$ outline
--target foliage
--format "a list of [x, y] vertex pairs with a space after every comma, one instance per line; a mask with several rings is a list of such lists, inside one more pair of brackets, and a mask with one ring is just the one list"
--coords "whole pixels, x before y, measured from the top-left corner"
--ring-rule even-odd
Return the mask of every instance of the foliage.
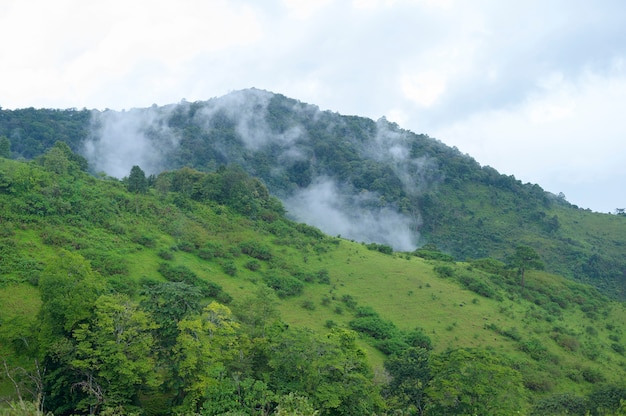
[[[90, 177], [58, 146], [53, 154], [61, 164], [0, 159], [0, 351], [12, 374], [24, 375], [17, 385], [34, 389], [37, 363], [46, 371], [40, 378], [46, 409], [60, 415], [94, 411], [103, 414], [214, 413], [279, 413], [294, 409], [303, 414], [392, 414], [407, 411], [417, 413], [420, 406], [432, 414], [478, 411], [489, 414], [510, 414], [508, 403], [517, 403], [522, 412], [542, 399], [566, 393], [583, 398], [590, 414], [619, 413], [624, 373], [620, 348], [625, 330], [623, 305], [610, 301], [591, 288], [538, 270], [526, 270], [526, 289], [521, 294], [515, 272], [495, 258], [460, 262], [400, 254], [382, 256], [361, 244], [328, 237], [313, 227], [292, 222], [276, 211], [262, 209], [255, 214], [243, 213], [200, 192], [202, 179], [216, 180], [227, 170], [170, 172], [162, 178], [179, 179], [157, 191], [155, 181], [144, 195], [131, 194], [123, 181]], [[13, 386], [2, 376], [0, 394], [9, 395]], [[567, 216], [560, 216], [559, 234], [569, 226]], [[228, 262], [237, 271], [232, 277], [221, 268]], [[496, 294], [491, 297], [477, 296], [484, 288]]]
[[479, 350], [458, 349], [431, 357], [431, 369], [433, 376], [428, 388], [428, 394], [431, 401], [430, 406], [435, 413], [470, 414], [513, 414], [523, 408], [524, 394], [521, 374], [512, 368], [501, 358], [494, 354]]
[[134, 193], [145, 193], [148, 188], [148, 182], [144, 171], [138, 166], [134, 165], [131, 169], [130, 173], [127, 180], [127, 188], [129, 192]]

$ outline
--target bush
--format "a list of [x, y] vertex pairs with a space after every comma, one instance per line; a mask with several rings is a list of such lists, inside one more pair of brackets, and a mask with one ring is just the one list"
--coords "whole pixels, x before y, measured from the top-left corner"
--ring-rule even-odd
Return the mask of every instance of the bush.
[[286, 275], [274, 274], [268, 274], [264, 276], [264, 280], [268, 286], [275, 290], [279, 297], [286, 297], [299, 295], [303, 292], [304, 285], [301, 281], [294, 277]]
[[401, 338], [397, 337], [386, 339], [379, 341], [375, 343], [375, 347], [384, 354], [388, 356], [401, 354], [400, 353], [405, 350], [410, 346]]
[[446, 262], [454, 262], [454, 258], [447, 254], [441, 252], [437, 250], [432, 250], [421, 248], [416, 250], [412, 253], [414, 256], [422, 258], [428, 260], [434, 260]]
[[166, 260], [173, 260], [174, 256], [173, 253], [169, 250], [161, 249], [157, 254], [161, 259]]
[[222, 244], [214, 242], [208, 242], [198, 250], [198, 256], [203, 259], [208, 260], [215, 258], [225, 257], [225, 251]]
[[404, 339], [407, 344], [412, 347], [418, 347], [423, 348], [427, 350], [433, 350], [432, 342], [429, 336], [424, 333], [423, 329], [417, 328], [404, 334]]
[[625, 351], [625, 349], [624, 345], [616, 343], [612, 343], [614, 344], [611, 344], [612, 349], [617, 353], [621, 355], [624, 355]]
[[257, 271], [261, 268], [261, 264], [257, 261], [255, 260], [251, 260], [244, 265], [245, 268], [251, 271]]
[[523, 383], [526, 388], [532, 391], [540, 393], [545, 393], [550, 392], [555, 388], [553, 379], [545, 374], [537, 373], [526, 375], [524, 377]]
[[374, 243], [371, 243], [366, 245], [367, 249], [376, 251], [381, 252], [381, 253], [390, 255], [393, 254], [393, 249], [392, 247], [387, 245]]
[[530, 355], [533, 359], [537, 360], [541, 360], [546, 358], [548, 352], [546, 347], [537, 339], [532, 339], [525, 342], [520, 343], [520, 350]]
[[485, 258], [481, 259], [473, 260], [470, 264], [474, 267], [486, 272], [493, 274], [502, 275], [502, 276], [506, 275], [506, 264], [498, 260], [491, 258]]
[[482, 296], [489, 298], [496, 299], [500, 299], [496, 291], [484, 281], [478, 278], [468, 274], [464, 274], [459, 277], [460, 283], [467, 289]]
[[330, 284], [330, 278], [328, 270], [324, 269], [320, 269], [316, 274], [317, 279], [318, 283], [323, 284]]
[[[588, 397], [589, 401], [589, 405], [592, 415], [607, 414], [621, 414], [617, 412], [622, 404], [622, 401], [626, 401], [626, 386], [620, 386], [612, 384], [605, 384], [596, 386]], [[600, 409], [602, 413], [599, 412]]]
[[433, 269], [438, 276], [442, 278], [446, 278], [454, 276], [455, 272], [454, 268], [450, 266], [446, 265], [438, 265], [433, 268]]
[[156, 246], [156, 242], [154, 237], [148, 235], [142, 234], [140, 235], [134, 235], [131, 239], [133, 242], [141, 245], [148, 248], [153, 248]]
[[368, 306], [361, 306], [356, 309], [356, 314], [355, 312], [356, 317], [376, 317], [380, 316], [378, 314], [372, 307]]
[[234, 262], [229, 260], [222, 262], [222, 269], [227, 275], [231, 276], [235, 276], [237, 272], [237, 268]]
[[534, 407], [532, 411], [531, 415], [543, 416], [548, 415], [575, 415], [586, 416], [588, 409], [588, 404], [586, 398], [568, 393], [556, 394], [546, 398], [540, 399]]
[[342, 296], [341, 300], [349, 309], [353, 309], [356, 308], [357, 304], [356, 300], [350, 295], [348, 294]]
[[242, 253], [254, 258], [265, 261], [271, 260], [272, 254], [270, 248], [259, 242], [253, 241], [247, 241], [239, 244], [239, 247]]
[[377, 316], [367, 316], [358, 318], [357, 318], [349, 322], [350, 328], [354, 330], [368, 335], [376, 339], [381, 340], [387, 339], [392, 337], [396, 331], [395, 325], [390, 321], [386, 321]]
[[167, 263], [161, 263], [158, 270], [165, 279], [172, 282], [181, 282], [197, 288], [201, 291], [202, 295], [206, 297], [211, 297], [217, 299], [222, 299], [222, 303], [229, 303], [230, 295], [225, 294], [222, 289], [218, 284], [200, 279], [192, 270], [183, 265], [173, 266]]
[[301, 305], [304, 309], [310, 310], [313, 311], [317, 308], [312, 300], [304, 300]]

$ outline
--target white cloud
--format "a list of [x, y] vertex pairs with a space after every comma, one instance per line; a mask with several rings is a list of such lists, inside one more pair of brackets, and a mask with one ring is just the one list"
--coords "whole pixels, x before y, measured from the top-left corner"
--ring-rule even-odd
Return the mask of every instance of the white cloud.
[[[539, 93], [535, 93], [518, 106], [510, 109], [482, 112], [438, 130], [435, 134], [446, 143], [458, 146], [462, 151], [470, 154], [483, 164], [490, 165], [507, 174], [514, 174], [519, 179], [541, 184], [546, 189], [556, 193], [567, 190], [573, 203], [604, 212], [611, 210], [616, 197], [626, 198], [623, 193], [607, 190], [605, 195], [598, 195], [592, 199], [584, 198], [598, 191], [602, 183], [612, 183], [617, 177], [626, 183], [626, 140], [626, 123], [616, 122], [626, 105], [626, 74], [607, 77], [588, 72], [575, 82], [564, 82], [560, 77], [543, 84], [544, 89]], [[572, 194], [576, 195], [576, 199], [571, 198]]]
[[290, 16], [294, 17], [298, 19], [305, 19], [309, 18], [321, 9], [322, 9], [334, 0], [283, 0], [283, 2], [289, 10]]
[[421, 106], [428, 107], [434, 104], [437, 100], [446, 90], [446, 80], [444, 75], [433, 70], [430, 70], [412, 75], [404, 75], [401, 79], [401, 87], [405, 97]]
[[[383, 115], [409, 129], [434, 136], [473, 155], [478, 161], [557, 190], [575, 180], [594, 180], [597, 188], [620, 173], [613, 160], [623, 153], [623, 85], [626, 57], [626, 4], [620, 0], [607, 0], [591, 3], [562, 0], [511, 2], [440, 0], [214, 0], [146, 1], [134, 0], [4, 0], [0, 2], [0, 104], [4, 107], [78, 107], [119, 109], [177, 102], [181, 99], [203, 100], [247, 87], [267, 89], [335, 111], [378, 119]], [[550, 161], [528, 151], [534, 147], [553, 153]], [[597, 198], [580, 196], [579, 205], [591, 206]], [[589, 169], [586, 175], [571, 173], [576, 169]], [[613, 198], [626, 200], [625, 195], [613, 191]], [[597, 143], [600, 149], [590, 148], [589, 142]]]

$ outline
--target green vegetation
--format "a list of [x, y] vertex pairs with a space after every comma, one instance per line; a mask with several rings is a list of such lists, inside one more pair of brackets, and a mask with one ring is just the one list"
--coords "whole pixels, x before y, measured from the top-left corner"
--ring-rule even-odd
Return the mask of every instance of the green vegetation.
[[[0, 395], [8, 400], [0, 412], [17, 415], [51, 411], [56, 415], [73, 414], [291, 414], [314, 415], [419, 414], [624, 414], [626, 363], [623, 340], [626, 329], [625, 305], [606, 298], [594, 288], [542, 271], [531, 249], [517, 249], [518, 254], [533, 254], [506, 262], [487, 258], [458, 263], [432, 245], [410, 253], [395, 253], [383, 245], [365, 245], [327, 236], [315, 228], [286, 220], [282, 206], [260, 183], [233, 166], [207, 174], [189, 168], [162, 173], [139, 187], [130, 187], [130, 180], [97, 179], [84, 172], [84, 162], [61, 143], [31, 163], [0, 159], [0, 357], [3, 361]], [[144, 183], [138, 166], [134, 178]]]
[[[110, 114], [136, 121], [137, 133], [149, 139], [164, 161], [160, 169], [181, 169], [169, 176], [162, 173], [153, 188], [162, 192], [176, 191], [186, 197], [210, 199], [254, 215], [261, 207], [255, 206], [254, 192], [268, 192], [285, 200], [313, 184], [327, 179], [336, 183], [344, 197], [354, 204], [343, 208], [348, 218], [356, 208], [375, 213], [395, 213], [403, 217], [416, 240], [419, 231], [419, 244], [439, 248], [441, 254], [458, 261], [488, 258], [507, 261], [519, 246], [531, 247], [544, 262], [547, 271], [592, 285], [611, 298], [626, 300], [624, 248], [626, 244], [626, 223], [624, 215], [600, 215], [568, 203], [564, 196], [547, 193], [538, 185], [522, 183], [513, 176], [507, 176], [428, 136], [403, 130], [383, 119], [375, 122], [370, 119], [321, 111], [317, 108], [277, 94], [251, 89], [213, 100], [134, 110], [126, 113], [44, 109], [0, 110], [0, 154], [30, 160], [48, 153], [44, 162], [52, 169], [65, 169], [50, 150], [59, 139], [75, 152], [84, 151], [86, 141], [96, 138]], [[141, 171], [131, 171], [125, 184], [139, 195], [146, 188]], [[242, 169], [231, 168], [226, 175], [204, 176], [202, 184], [196, 182], [199, 172], [215, 172], [222, 166], [235, 164]], [[389, 253], [391, 242], [383, 240], [371, 242], [371, 249]], [[261, 179], [268, 189], [253, 180], [247, 182], [239, 180], [247, 173]], [[433, 254], [426, 249], [418, 253], [424, 259]], [[237, 273], [230, 263], [224, 263], [229, 273]], [[388, 231], [387, 239], [393, 238], [396, 229]], [[277, 233], [281, 225], [272, 225]], [[5, 185], [0, 177], [0, 189]]]
[[[626, 415], [626, 308], [624, 215], [596, 214], [571, 205], [565, 199], [484, 166], [431, 138], [400, 130], [395, 124], [324, 112], [285, 97], [253, 90], [245, 94], [262, 94], [253, 120], [222, 107], [219, 100], [132, 111], [134, 115], [150, 112], [177, 138], [178, 146], [172, 149], [161, 130], [144, 126], [143, 133], [166, 151], [170, 170], [149, 176], [136, 164], [122, 181], [93, 173], [80, 153], [93, 123], [105, 122], [95, 112], [71, 110], [0, 110], [0, 400], [0, 414], [163, 414], [346, 415], [439, 414]], [[412, 252], [395, 252], [388, 240], [362, 243], [327, 236], [317, 228], [289, 220], [278, 196], [286, 199], [322, 178], [332, 178], [355, 207], [412, 218], [411, 228], [420, 232], [423, 245]], [[241, 125], [265, 138], [253, 146], [246, 145]]]

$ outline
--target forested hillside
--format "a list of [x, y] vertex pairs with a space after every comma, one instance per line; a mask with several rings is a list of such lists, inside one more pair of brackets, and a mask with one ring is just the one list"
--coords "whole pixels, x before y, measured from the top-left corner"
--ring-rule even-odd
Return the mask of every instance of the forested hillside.
[[261, 179], [271, 193], [281, 199], [290, 218], [316, 226], [330, 235], [391, 246], [397, 250], [410, 251], [429, 242], [458, 260], [492, 257], [506, 262], [516, 245], [531, 245], [546, 261], [547, 270], [593, 285], [612, 298], [626, 300], [626, 216], [593, 213], [570, 204], [563, 197], [544, 192], [538, 184], [523, 184], [512, 176], [504, 175], [426, 135], [412, 133], [386, 121], [339, 115], [277, 94], [251, 89], [206, 101], [124, 111], [52, 110], [0, 110], [0, 135], [8, 139], [10, 146], [7, 156], [29, 159], [42, 154], [58, 140], [66, 142], [72, 150], [86, 157], [93, 172], [123, 178], [135, 164], [150, 175], [187, 166], [203, 172], [214, 172], [222, 166], [237, 164], [250, 174]]
[[551, 263], [529, 246], [512, 246], [508, 263], [490, 257], [460, 263], [431, 244], [412, 252], [394, 252], [388, 244], [356, 242], [323, 234], [318, 228], [286, 219], [283, 204], [271, 195], [263, 183], [235, 166], [225, 166], [208, 173], [186, 167], [148, 176], [139, 166], [132, 166], [123, 180], [87, 174], [87, 161], [60, 141], [30, 163], [0, 158], [0, 357], [3, 361], [0, 383], [1, 411], [17, 416], [51, 411], [56, 415], [84, 414], [323, 415], [579, 414], [616, 415], [626, 412], [625, 304], [609, 300], [591, 287], [539, 270]]

